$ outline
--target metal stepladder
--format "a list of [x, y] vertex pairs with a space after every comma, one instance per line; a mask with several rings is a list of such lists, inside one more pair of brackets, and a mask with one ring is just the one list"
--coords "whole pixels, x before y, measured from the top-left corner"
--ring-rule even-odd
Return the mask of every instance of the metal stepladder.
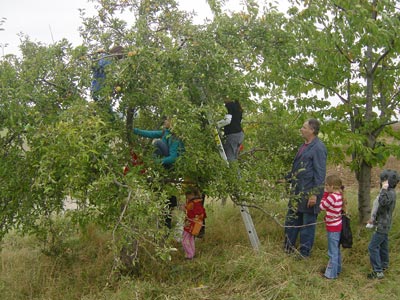
[[[254, 250], [258, 251], [259, 249], [260, 244], [256, 230], [251, 216], [249, 210], [248, 206], [244, 203], [243, 202], [240, 206], [240, 210], [243, 221], [245, 225], [246, 229], [248, 235], [252, 246]], [[218, 130], [216, 126], [213, 126], [214, 130], [215, 138], [221, 158], [225, 160], [228, 165], [229, 165], [226, 154], [224, 150], [221, 138]], [[210, 118], [209, 119], [209, 123], [212, 127], [213, 125]]]

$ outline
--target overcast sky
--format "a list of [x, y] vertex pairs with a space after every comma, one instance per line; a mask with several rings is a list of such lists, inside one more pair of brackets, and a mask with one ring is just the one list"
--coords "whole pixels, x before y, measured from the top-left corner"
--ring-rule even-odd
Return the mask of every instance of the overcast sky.
[[[89, 3], [85, 0], [0, 0], [0, 18], [6, 18], [5, 22], [2, 26], [5, 30], [0, 32], [0, 54], [17, 53], [20, 42], [19, 33], [27, 34], [33, 41], [48, 44], [66, 38], [75, 45], [79, 45], [81, 40], [79, 35], [78, 28], [82, 24], [78, 8], [85, 8], [88, 15], [94, 15], [95, 12], [93, 3]], [[194, 10], [198, 15], [197, 22], [201, 22], [204, 18], [212, 16], [205, 0], [179, 0], [181, 8], [190, 11]], [[232, 1], [237, 6], [240, 1]]]
[[[1, 26], [5, 30], [0, 32], [0, 55], [7, 54], [16, 54], [20, 43], [19, 32], [29, 36], [32, 41], [50, 44], [65, 38], [76, 46], [81, 43], [78, 28], [82, 24], [78, 8], [85, 8], [88, 15], [94, 15], [94, 5], [86, 0], [0, 0], [0, 18], [6, 18], [5, 23]], [[211, 18], [211, 12], [205, 0], [178, 0], [182, 9], [189, 11], [195, 11], [198, 16], [194, 19], [196, 23], [200, 23], [207, 17]], [[241, 0], [229, 0], [229, 9], [239, 9]]]

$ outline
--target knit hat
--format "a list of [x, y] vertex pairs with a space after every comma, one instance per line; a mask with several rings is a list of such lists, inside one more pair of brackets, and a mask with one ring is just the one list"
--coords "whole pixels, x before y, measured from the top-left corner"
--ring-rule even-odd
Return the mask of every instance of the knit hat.
[[389, 187], [394, 189], [400, 180], [400, 178], [396, 170], [386, 169], [382, 171], [380, 175], [380, 181], [382, 182], [388, 180]]

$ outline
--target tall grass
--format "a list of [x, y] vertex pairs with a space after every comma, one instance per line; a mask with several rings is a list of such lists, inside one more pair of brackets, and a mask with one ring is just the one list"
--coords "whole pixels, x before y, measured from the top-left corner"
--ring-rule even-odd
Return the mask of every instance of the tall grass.
[[[85, 300], [104, 299], [222, 299], [305, 299], [309, 300], [318, 299], [397, 299], [400, 294], [398, 279], [400, 272], [400, 258], [398, 254], [400, 245], [398, 213], [399, 208], [396, 209], [393, 228], [390, 235], [391, 265], [384, 279], [379, 281], [367, 280], [366, 275], [370, 270], [367, 247], [372, 231], [356, 225], [357, 217], [353, 218], [354, 245], [352, 249], [343, 249], [343, 271], [338, 280], [327, 280], [320, 277], [319, 272], [327, 263], [327, 254], [326, 235], [324, 225], [318, 225], [315, 245], [311, 258], [297, 261], [295, 257], [285, 255], [282, 250], [283, 228], [268, 215], [256, 210], [251, 210], [261, 244], [261, 250], [257, 253], [252, 249], [238, 208], [228, 202], [224, 207], [218, 202], [210, 201], [207, 205], [208, 218], [205, 238], [196, 240], [196, 258], [191, 261], [185, 260], [180, 244], [176, 242], [177, 252], [173, 253], [171, 261], [165, 263], [153, 261], [147, 261], [142, 264], [142, 274], [137, 278], [122, 277], [110, 282], [109, 277], [113, 263], [113, 255], [109, 243], [111, 239], [110, 235], [93, 226], [68, 238], [64, 244], [65, 250], [62, 255], [55, 257], [46, 256], [39, 249], [38, 241], [31, 237], [21, 237], [11, 233], [2, 243], [0, 285], [0, 299], [8, 300], [37, 299], [81, 299]], [[282, 220], [285, 214], [286, 203], [270, 204], [269, 210]], [[357, 207], [355, 194], [348, 192], [351, 213], [355, 216]]]

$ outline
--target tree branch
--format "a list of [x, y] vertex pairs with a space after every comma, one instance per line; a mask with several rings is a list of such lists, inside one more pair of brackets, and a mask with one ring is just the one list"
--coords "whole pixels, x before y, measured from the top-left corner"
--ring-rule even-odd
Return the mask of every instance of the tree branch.
[[106, 58], [118, 56], [124, 56], [127, 54], [120, 53], [116, 53], [114, 54], [108, 54], [92, 60], [92, 61], [96, 62], [94, 61], [98, 61], [104, 58]]
[[[279, 226], [283, 228], [287, 227], [291, 227], [293, 226], [285, 226], [284, 224], [280, 222], [281, 221], [277, 219], [278, 214], [274, 214], [270, 213], [263, 208], [255, 204], [250, 204], [244, 203], [239, 201], [237, 197], [233, 196], [234, 197], [231, 197], [233, 203], [236, 205], [244, 207], [252, 208], [256, 209], [260, 211], [264, 214], [268, 216]], [[293, 227], [300, 228], [309, 226], [312, 224], [307, 224], [305, 225], [294, 226]], [[313, 223], [312, 225], [325, 224], [325, 222], [323, 221]], [[236, 198], [237, 200], [233, 199]]]
[[[399, 104], [395, 101], [393, 100], [400, 95], [400, 88], [390, 99], [391, 104], [396, 105], [394, 104]], [[391, 106], [393, 105], [389, 105], [393, 108], [395, 108]]]
[[117, 186], [125, 188], [129, 188], [129, 186], [121, 183], [114, 178], [113, 181]]
[[348, 103], [348, 100], [347, 100], [337, 92], [337, 91], [330, 87], [326, 85], [316, 81], [300, 76], [300, 78], [306, 81], [313, 83], [313, 84], [318, 85], [326, 89], [327, 89], [332, 92], [339, 97], [340, 100], [344, 103]]
[[267, 151], [267, 149], [265, 148], [259, 148], [255, 147], [247, 151], [240, 153], [240, 156], [248, 155], [252, 155], [256, 152], [261, 151]]
[[340, 53], [344, 56], [349, 63], [355, 63], [347, 56], [349, 55], [346, 55], [340, 47], [336, 44], [335, 45], [335, 46]]
[[56, 88], [62, 89], [62, 90], [66, 92], [67, 90], [68, 92], [68, 89], [64, 87], [61, 86], [49, 81], [44, 78], [40, 79], [45, 83]]
[[[371, 73], [372, 74], [374, 73], [379, 65], [380, 62], [391, 52], [392, 48], [390, 48], [386, 50], [378, 59], [372, 68]], [[391, 43], [393, 44], [393, 39]]]
[[399, 121], [390, 121], [392, 122], [387, 122], [382, 124], [376, 129], [371, 133], [374, 137], [378, 137], [381, 131], [387, 126], [394, 124], [399, 123]]
[[346, 9], [344, 7], [337, 5], [339, 4], [333, 3], [334, 7], [335, 7], [344, 12], [346, 12]]

